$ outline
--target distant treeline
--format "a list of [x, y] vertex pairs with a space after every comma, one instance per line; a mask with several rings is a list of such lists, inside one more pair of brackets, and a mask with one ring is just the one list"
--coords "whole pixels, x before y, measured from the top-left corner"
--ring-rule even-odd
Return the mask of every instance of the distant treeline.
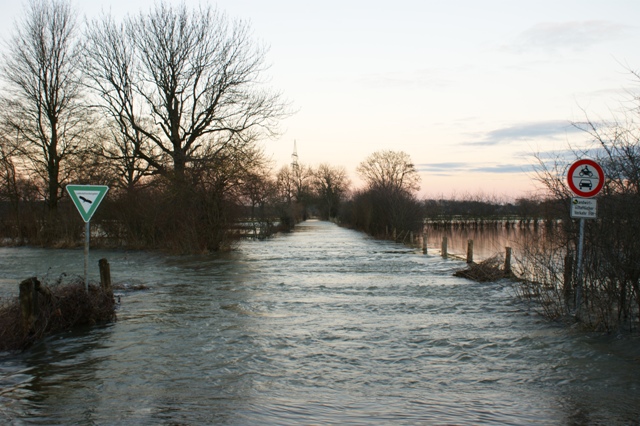
[[[311, 216], [334, 220], [374, 235], [420, 229], [423, 217], [430, 214], [433, 206], [415, 198], [420, 179], [409, 156], [404, 152], [378, 151], [362, 162], [357, 171], [365, 183], [364, 188], [352, 189], [345, 168], [327, 164], [312, 167], [296, 162], [274, 171], [262, 148], [262, 143], [278, 134], [278, 121], [290, 115], [288, 102], [264, 84], [266, 49], [252, 38], [247, 23], [228, 19], [225, 14], [208, 5], [195, 8], [159, 1], [147, 11], [121, 19], [106, 15], [89, 22], [78, 20], [81, 15], [68, 0], [35, 0], [25, 4], [24, 14], [5, 45], [0, 71], [0, 231], [5, 243], [53, 246], [76, 245], [82, 241], [83, 225], [64, 188], [69, 184], [107, 184], [111, 190], [92, 219], [95, 243], [113, 246], [158, 249], [182, 253], [227, 249], [239, 235], [240, 224], [254, 224], [266, 233], [293, 227], [297, 222]], [[478, 205], [438, 202], [439, 214], [453, 214], [454, 206], [479, 214]]]
[[483, 200], [478, 197], [470, 197], [466, 199], [425, 200], [425, 217], [430, 218], [439, 218], [455, 217], [485, 220], [507, 218], [517, 218], [524, 221], [549, 220], [557, 219], [563, 217], [563, 203], [559, 203], [558, 200], [546, 199], [519, 198], [514, 201]]

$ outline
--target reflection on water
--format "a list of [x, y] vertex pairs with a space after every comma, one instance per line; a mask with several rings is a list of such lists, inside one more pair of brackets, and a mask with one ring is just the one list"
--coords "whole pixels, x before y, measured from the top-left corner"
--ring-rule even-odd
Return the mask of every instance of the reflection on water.
[[475, 261], [481, 261], [495, 255], [504, 256], [506, 247], [511, 247], [516, 255], [524, 242], [533, 235], [542, 235], [545, 231], [544, 227], [536, 228], [526, 226], [522, 227], [485, 226], [479, 228], [467, 227], [453, 228], [437, 227], [427, 229], [427, 236], [428, 250], [432, 253], [440, 253], [443, 236], [447, 238], [447, 252], [461, 257], [466, 258], [469, 239], [473, 241], [473, 252]]
[[[640, 353], [637, 339], [581, 334], [543, 322], [515, 300], [508, 282], [476, 284], [451, 275], [464, 264], [386, 241], [378, 241], [328, 223], [309, 221], [297, 227], [296, 232], [266, 241], [246, 241], [233, 253], [208, 256], [170, 257], [142, 253], [96, 252], [94, 258], [109, 257], [114, 280], [145, 283], [150, 290], [123, 292], [117, 323], [53, 336], [19, 355], [0, 354], [0, 420], [17, 423], [58, 424], [439, 424], [627, 424], [640, 422]], [[0, 255], [1, 279], [22, 279], [21, 258], [43, 268], [71, 266], [77, 252], [4, 248]]]

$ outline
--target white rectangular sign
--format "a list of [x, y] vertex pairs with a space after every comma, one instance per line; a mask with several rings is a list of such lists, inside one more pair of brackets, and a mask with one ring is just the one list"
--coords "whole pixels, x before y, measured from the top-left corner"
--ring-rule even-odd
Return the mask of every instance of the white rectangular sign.
[[597, 216], [597, 212], [596, 199], [590, 198], [581, 198], [575, 197], [571, 199], [571, 218], [588, 219], [595, 219]]

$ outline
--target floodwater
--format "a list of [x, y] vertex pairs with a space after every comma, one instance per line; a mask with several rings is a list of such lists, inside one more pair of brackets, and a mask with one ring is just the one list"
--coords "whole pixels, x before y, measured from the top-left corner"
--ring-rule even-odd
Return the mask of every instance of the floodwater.
[[[121, 291], [117, 323], [52, 336], [21, 354], [0, 354], [0, 422], [11, 424], [218, 424], [241, 425], [266, 424], [512, 424], [638, 424], [640, 420], [640, 340], [631, 337], [587, 334], [545, 322], [516, 300], [510, 282], [476, 283], [452, 276], [464, 263], [387, 241], [378, 241], [325, 222], [307, 221], [293, 232], [265, 241], [245, 241], [232, 253], [209, 256], [172, 257], [138, 252], [92, 252], [92, 265], [102, 256], [110, 259], [113, 281], [149, 285], [149, 290]], [[55, 279], [61, 271], [82, 274], [82, 250], [0, 249], [0, 294], [9, 294], [19, 280], [37, 273]]]
[[486, 226], [481, 228], [465, 227], [428, 227], [426, 231], [427, 236], [428, 250], [431, 254], [438, 254], [441, 250], [443, 237], [447, 237], [447, 252], [462, 259], [466, 259], [469, 239], [473, 241], [473, 260], [478, 262], [494, 256], [504, 256], [507, 247], [511, 247], [514, 258], [519, 256], [524, 242], [533, 235], [544, 235], [545, 231], [544, 227], [534, 228], [529, 226], [521, 227]]

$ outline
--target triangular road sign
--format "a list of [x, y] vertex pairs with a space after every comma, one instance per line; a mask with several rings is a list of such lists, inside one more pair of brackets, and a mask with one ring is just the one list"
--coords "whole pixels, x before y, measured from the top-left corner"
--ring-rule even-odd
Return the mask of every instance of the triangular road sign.
[[79, 212], [85, 222], [89, 222], [92, 216], [105, 196], [109, 188], [108, 186], [100, 185], [67, 185], [66, 189]]

